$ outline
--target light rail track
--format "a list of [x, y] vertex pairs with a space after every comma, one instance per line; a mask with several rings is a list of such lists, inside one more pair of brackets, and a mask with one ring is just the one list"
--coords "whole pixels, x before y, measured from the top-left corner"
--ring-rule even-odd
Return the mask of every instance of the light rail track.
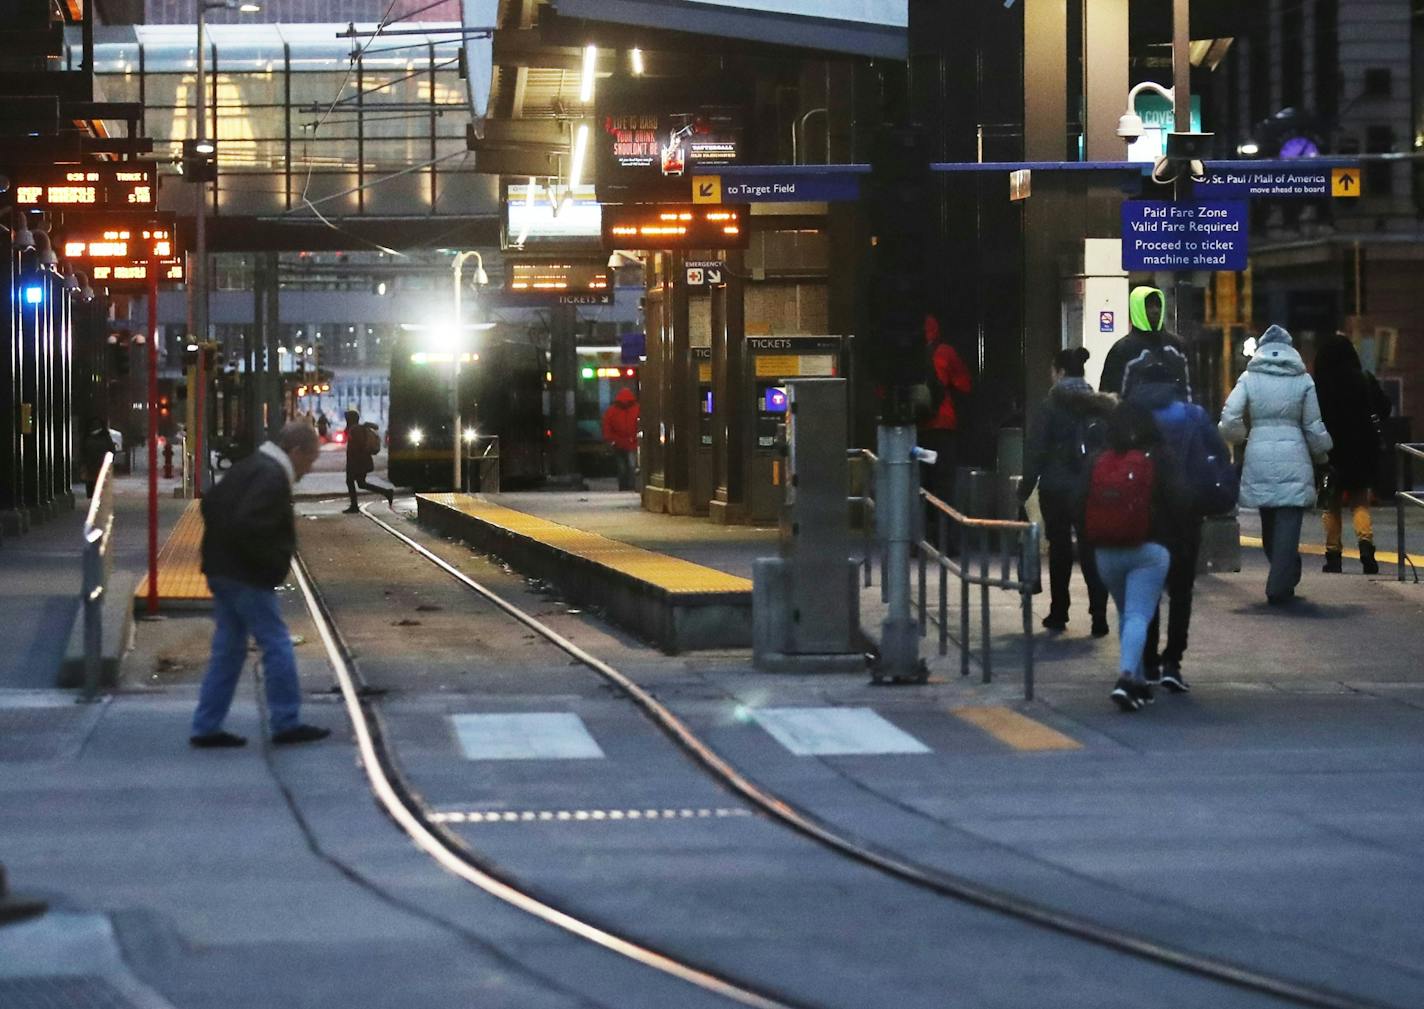
[[[761, 787], [714, 751], [663, 703], [619, 670], [598, 658], [480, 583], [419, 542], [362, 508], [369, 520], [453, 578], [623, 691], [654, 723], [710, 775], [763, 814], [840, 855], [931, 892], [1149, 962], [1238, 988], [1316, 1009], [1398, 1009], [1402, 1008], [1268, 974], [1242, 965], [1167, 945], [918, 863], [843, 832]], [[562, 911], [526, 893], [485, 866], [406, 787], [380, 726], [379, 712], [364, 704], [357, 688], [355, 667], [321, 596], [299, 560], [293, 567], [336, 673], [373, 791], [397, 823], [439, 864], [496, 897], [579, 936], [653, 968], [746, 1005], [772, 1007], [805, 1005], [704, 967], [692, 965]]]

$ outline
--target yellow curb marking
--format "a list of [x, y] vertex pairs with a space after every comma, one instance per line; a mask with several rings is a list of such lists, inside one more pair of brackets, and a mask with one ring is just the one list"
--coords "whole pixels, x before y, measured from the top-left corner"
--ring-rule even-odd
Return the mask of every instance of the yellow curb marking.
[[[1383, 551], [1376, 551], [1376, 560], [1382, 564], [1398, 565], [1400, 556], [1395, 552]], [[1298, 549], [1302, 553], [1315, 556], [1324, 556], [1326, 552], [1324, 546], [1312, 544], [1301, 544]], [[1257, 537], [1240, 536], [1240, 542], [1242, 546], [1247, 547], [1264, 548], [1263, 541]], [[1407, 554], [1410, 563], [1416, 566], [1424, 566], [1424, 555]], [[1344, 550], [1341, 555], [1346, 558], [1358, 560], [1361, 554], [1356, 550]]]
[[1005, 707], [958, 707], [950, 710], [953, 715], [979, 728], [1012, 748], [1023, 751], [1045, 751], [1082, 749], [1081, 743], [1031, 718]]

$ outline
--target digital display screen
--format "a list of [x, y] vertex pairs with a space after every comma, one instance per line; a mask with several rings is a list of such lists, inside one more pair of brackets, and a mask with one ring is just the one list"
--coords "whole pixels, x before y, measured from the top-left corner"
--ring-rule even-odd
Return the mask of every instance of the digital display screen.
[[573, 292], [606, 292], [612, 287], [607, 266], [599, 261], [578, 262], [565, 260], [506, 260], [505, 289], [510, 292], [559, 294]]
[[148, 262], [151, 257], [158, 260], [160, 271], [157, 279], [161, 282], [182, 281], [183, 277], [182, 252], [177, 243], [173, 215], [143, 216], [133, 215], [126, 220], [120, 215], [107, 214], [94, 216], [82, 215], [69, 218], [58, 231], [56, 249], [61, 258], [86, 271], [95, 283], [107, 286], [141, 286], [148, 281]]
[[[125, 283], [146, 283], [148, 278], [147, 263], [114, 265], [94, 263], [88, 267], [92, 282], [106, 286], [121, 285]], [[185, 278], [182, 261], [167, 263], [159, 263], [159, 282], [182, 282]]]
[[646, 198], [665, 191], [693, 172], [747, 161], [744, 131], [747, 104], [736, 96], [701, 83], [695, 90], [670, 89], [667, 80], [627, 78], [600, 82], [596, 98], [597, 120], [593, 135], [596, 179], [600, 196], [606, 199], [631, 193]]
[[603, 215], [603, 241], [606, 249], [657, 250], [678, 249], [746, 248], [748, 242], [749, 208], [745, 205], [633, 204], [605, 207]]
[[16, 206], [50, 209], [87, 208], [117, 210], [142, 210], [152, 208], [156, 200], [156, 179], [153, 166], [135, 166], [126, 164], [34, 169], [15, 186]]
[[506, 249], [595, 249], [600, 238], [601, 211], [592, 184], [573, 188], [552, 186], [536, 180], [533, 184], [508, 184], [503, 208], [505, 217], [504, 240]]
[[762, 412], [769, 413], [785, 413], [787, 409], [788, 396], [787, 391], [784, 387], [769, 387], [764, 390]]

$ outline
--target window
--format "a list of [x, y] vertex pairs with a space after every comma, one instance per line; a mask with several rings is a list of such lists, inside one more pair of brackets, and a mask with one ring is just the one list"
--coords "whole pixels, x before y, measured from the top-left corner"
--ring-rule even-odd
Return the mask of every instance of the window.
[[[1387, 196], [1393, 193], [1394, 164], [1387, 162], [1370, 162], [1365, 165], [1362, 173], [1364, 177], [1364, 196]], [[1395, 143], [1395, 135], [1392, 127], [1385, 125], [1377, 125], [1366, 128], [1365, 152], [1369, 154], [1388, 153], [1393, 151]]]

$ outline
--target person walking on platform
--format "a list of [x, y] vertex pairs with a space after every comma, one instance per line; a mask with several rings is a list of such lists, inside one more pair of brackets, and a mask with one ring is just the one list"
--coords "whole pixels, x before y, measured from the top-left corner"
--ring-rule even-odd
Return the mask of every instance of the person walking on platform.
[[328, 440], [330, 423], [324, 411], [317, 416], [315, 425], [322, 443]]
[[1242, 507], [1260, 510], [1263, 546], [1271, 566], [1266, 586], [1267, 603], [1282, 606], [1293, 598], [1301, 576], [1299, 542], [1304, 511], [1316, 504], [1315, 466], [1325, 464], [1333, 443], [1321, 417], [1315, 386], [1286, 329], [1272, 324], [1261, 337], [1257, 349], [1224, 406], [1219, 427], [1224, 439], [1232, 444], [1246, 443], [1239, 502]]
[[1235, 505], [1239, 489], [1237, 475], [1229, 451], [1205, 409], [1189, 402], [1175, 372], [1158, 361], [1138, 370], [1128, 401], [1151, 412], [1175, 465], [1183, 495], [1179, 510], [1181, 525], [1172, 545], [1166, 588], [1169, 606], [1166, 649], [1159, 652], [1161, 616], [1160, 606], [1149, 628], [1144, 655], [1144, 667], [1148, 683], [1160, 682], [1161, 687], [1177, 694], [1190, 690], [1180, 668], [1187, 648], [1203, 521], [1207, 516], [1228, 513]]
[[1108, 352], [1099, 384], [1099, 391], [1127, 399], [1147, 368], [1153, 365], [1166, 369], [1172, 380], [1180, 389], [1184, 400], [1191, 401], [1190, 371], [1183, 344], [1175, 335], [1165, 329], [1165, 296], [1161, 290], [1144, 285], [1131, 290], [1129, 304], [1130, 332], [1115, 342]]
[[1178, 511], [1181, 491], [1175, 477], [1176, 465], [1151, 414], [1129, 402], [1120, 403], [1109, 417], [1106, 434], [1107, 446], [1089, 466], [1083, 498], [1083, 531], [1094, 550], [1097, 570], [1118, 611], [1120, 649], [1117, 679], [1109, 698], [1124, 712], [1136, 711], [1154, 699], [1144, 674], [1143, 657], [1148, 627], [1157, 608], [1170, 565], [1171, 549], [1179, 536], [1182, 519]]
[[640, 406], [631, 388], [623, 387], [616, 395], [613, 402], [605, 411], [602, 418], [602, 432], [604, 440], [614, 452], [617, 464], [618, 486], [619, 491], [630, 491], [636, 489], [637, 455], [637, 439], [640, 416]]
[[357, 487], [385, 497], [389, 507], [393, 507], [394, 488], [374, 486], [368, 482], [367, 477], [374, 469], [373, 457], [380, 451], [380, 436], [373, 428], [361, 424], [358, 411], [346, 410], [346, 444], [345, 477], [350, 504], [343, 514], [358, 514]]
[[296, 544], [292, 488], [315, 464], [321, 447], [315, 428], [301, 420], [286, 423], [275, 440], [263, 443], [257, 451], [232, 467], [201, 500], [204, 529], [201, 547], [202, 567], [213, 596], [215, 625], [210, 658], [192, 723], [190, 744], [199, 748], [245, 746], [246, 738], [222, 730], [246, 657], [249, 636], [262, 648], [266, 699], [272, 741], [277, 744], [306, 743], [326, 738], [331, 730], [300, 722], [300, 688], [290, 634], [283, 620], [275, 588], [287, 578]]
[[1377, 478], [1383, 424], [1392, 407], [1376, 379], [1364, 371], [1352, 341], [1338, 332], [1317, 350], [1313, 371], [1322, 419], [1333, 443], [1322, 486], [1323, 522], [1326, 548], [1324, 573], [1342, 572], [1342, 508], [1350, 507], [1364, 574], [1378, 574], [1370, 507]]
[[1018, 490], [1021, 503], [1026, 501], [1037, 486], [1049, 552], [1050, 609], [1041, 626], [1051, 631], [1063, 631], [1068, 623], [1075, 534], [1078, 541], [1078, 561], [1086, 583], [1092, 636], [1101, 637], [1109, 633], [1106, 613], [1107, 592], [1097, 575], [1092, 551], [1084, 541], [1081, 520], [1075, 505], [1089, 459], [1103, 446], [1107, 420], [1115, 405], [1111, 397], [1096, 393], [1084, 377], [1084, 366], [1090, 355], [1085, 348], [1065, 348], [1056, 353], [1052, 367], [1053, 387], [1033, 418], [1026, 441], [1023, 479]]
[[924, 334], [927, 353], [926, 383], [929, 394], [929, 416], [919, 423], [918, 445], [937, 454], [933, 466], [920, 466], [925, 489], [949, 505], [954, 506], [954, 489], [960, 417], [955, 396], [968, 396], [972, 387], [970, 374], [962, 359], [951, 343], [942, 336], [938, 320], [932, 315], [926, 315], [924, 323]]

